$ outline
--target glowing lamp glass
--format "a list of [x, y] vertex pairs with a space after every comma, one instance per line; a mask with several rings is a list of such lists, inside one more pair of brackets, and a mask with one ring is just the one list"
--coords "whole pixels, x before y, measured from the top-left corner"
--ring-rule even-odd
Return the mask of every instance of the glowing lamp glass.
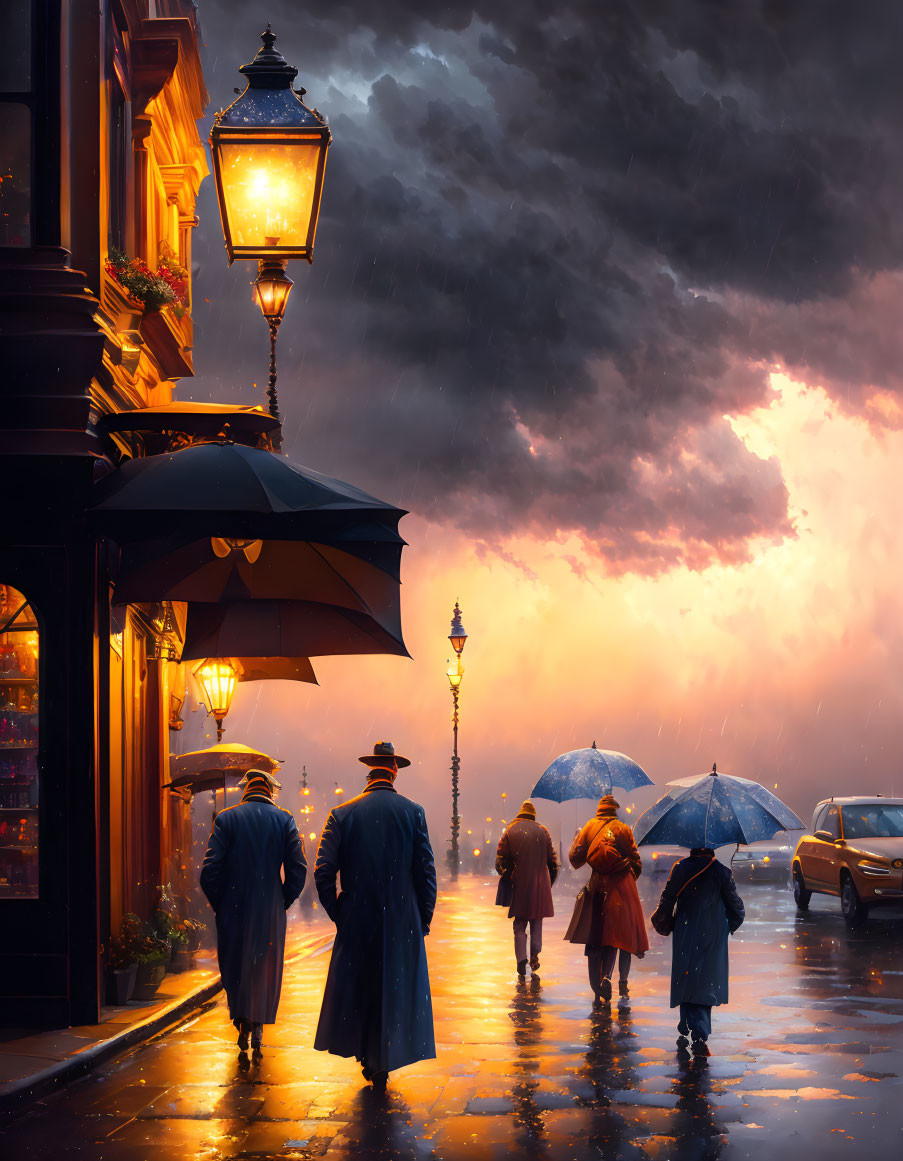
[[195, 676], [199, 683], [206, 708], [215, 719], [221, 720], [228, 714], [234, 693], [237, 675], [232, 665], [227, 660], [207, 659], [195, 672]]
[[305, 257], [313, 250], [327, 144], [322, 133], [280, 133], [269, 130], [265, 140], [242, 140], [239, 136], [220, 139], [215, 148], [218, 155], [217, 175], [224, 223], [234, 257], [261, 257], [271, 254]]
[[463, 668], [459, 665], [454, 667], [450, 666], [447, 671], [447, 676], [452, 689], [456, 689], [460, 686], [463, 675]]
[[289, 294], [294, 284], [278, 264], [275, 268], [261, 271], [253, 286], [253, 297], [266, 320], [283, 318]]

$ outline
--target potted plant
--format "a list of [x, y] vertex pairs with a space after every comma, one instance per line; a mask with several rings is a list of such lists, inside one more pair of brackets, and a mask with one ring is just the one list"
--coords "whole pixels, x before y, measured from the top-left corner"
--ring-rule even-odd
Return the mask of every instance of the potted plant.
[[154, 919], [155, 925], [160, 935], [168, 941], [172, 949], [170, 968], [171, 972], [179, 972], [190, 969], [193, 965], [192, 954], [200, 947], [200, 933], [204, 929], [204, 925], [190, 918], [182, 917], [162, 906], [157, 908]]
[[133, 998], [146, 1000], [153, 998], [166, 974], [168, 960], [171, 951], [170, 942], [143, 924], [143, 936], [137, 958], [137, 972]]
[[200, 950], [202, 937], [203, 932], [206, 930], [206, 926], [203, 922], [189, 917], [182, 920], [181, 922], [186, 932], [186, 938], [188, 950], [192, 955]]
[[118, 933], [111, 937], [107, 964], [112, 976], [110, 1000], [118, 1006], [126, 1004], [133, 995], [138, 967], [138, 958], [143, 942], [143, 925], [136, 915], [129, 913], [122, 918]]

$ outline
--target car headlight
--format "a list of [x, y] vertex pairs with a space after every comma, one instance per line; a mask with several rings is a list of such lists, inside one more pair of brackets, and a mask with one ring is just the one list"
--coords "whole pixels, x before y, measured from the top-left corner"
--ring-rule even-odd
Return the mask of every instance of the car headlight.
[[866, 860], [860, 860], [857, 865], [860, 871], [867, 876], [873, 876], [877, 877], [890, 875], [890, 867]]
[[893, 860], [892, 865], [895, 869], [899, 869], [903, 868], [903, 858], [900, 858]]

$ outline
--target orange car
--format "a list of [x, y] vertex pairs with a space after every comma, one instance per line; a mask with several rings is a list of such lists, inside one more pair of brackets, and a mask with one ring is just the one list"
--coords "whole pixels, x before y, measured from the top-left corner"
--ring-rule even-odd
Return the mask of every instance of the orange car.
[[876, 796], [834, 798], [818, 803], [813, 816], [812, 833], [803, 835], [798, 842], [792, 861], [792, 883], [797, 909], [806, 911], [813, 892], [840, 896], [842, 912], [848, 923], [855, 926], [866, 920], [870, 906], [886, 903], [903, 902], [903, 799]]

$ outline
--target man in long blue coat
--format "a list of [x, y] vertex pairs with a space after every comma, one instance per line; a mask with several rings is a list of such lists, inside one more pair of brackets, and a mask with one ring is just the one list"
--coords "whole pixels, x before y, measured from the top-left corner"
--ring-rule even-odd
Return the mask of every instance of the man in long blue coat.
[[303, 846], [292, 814], [275, 804], [273, 794], [281, 785], [269, 773], [253, 770], [242, 780], [245, 790], [240, 804], [221, 811], [216, 817], [200, 877], [200, 884], [216, 916], [218, 962], [229, 1005], [229, 1015], [239, 1032], [238, 1045], [244, 1053], [250, 1043], [255, 1053], [261, 1050], [263, 1023], [275, 1023], [282, 981], [287, 909], [303, 890], [307, 869]]
[[713, 849], [700, 846], [674, 866], [652, 921], [655, 927], [660, 915], [674, 916], [670, 1007], [680, 1006], [677, 1047], [686, 1053], [691, 1037], [694, 1055], [710, 1056], [707, 1043], [711, 1030], [711, 1007], [728, 1002], [728, 936], [737, 930], [745, 919], [745, 909], [736, 889], [730, 869], [717, 861]]
[[[314, 875], [320, 902], [337, 927], [314, 1048], [360, 1061], [364, 1077], [377, 1088], [384, 1088], [390, 1071], [435, 1055], [432, 1009], [424, 939], [429, 930], [437, 895], [434, 862], [423, 808], [395, 791], [397, 769], [410, 765], [409, 759], [396, 755], [390, 742], [378, 742], [373, 753], [358, 759], [370, 767], [364, 793], [335, 808], [328, 817], [318, 849]], [[341, 891], [337, 893], [336, 876], [341, 879]]]

